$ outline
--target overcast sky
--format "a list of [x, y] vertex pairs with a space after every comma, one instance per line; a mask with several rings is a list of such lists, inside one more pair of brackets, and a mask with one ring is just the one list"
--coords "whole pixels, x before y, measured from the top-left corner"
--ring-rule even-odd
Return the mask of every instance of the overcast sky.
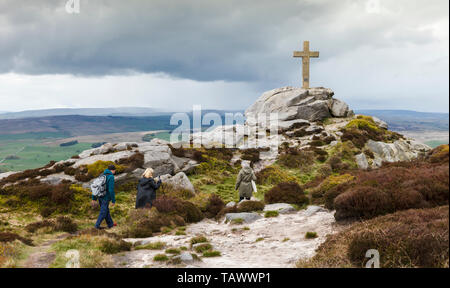
[[201, 104], [205, 108], [228, 109], [245, 109], [265, 91], [284, 86], [301, 86], [301, 59], [291, 57], [294, 50], [301, 50], [303, 41], [309, 39], [312, 51], [320, 51], [320, 59], [311, 59], [311, 86], [322, 86], [334, 89], [337, 98], [344, 100], [354, 109], [404, 109], [433, 112], [448, 112], [449, 98], [449, 29], [449, 0], [257, 0], [253, 1], [233, 0], [80, 0], [80, 14], [66, 12], [66, 0], [0, 0], [0, 111], [13, 111], [67, 107], [110, 107], [133, 106], [164, 108], [170, 110], [183, 110], [191, 108], [193, 104]]

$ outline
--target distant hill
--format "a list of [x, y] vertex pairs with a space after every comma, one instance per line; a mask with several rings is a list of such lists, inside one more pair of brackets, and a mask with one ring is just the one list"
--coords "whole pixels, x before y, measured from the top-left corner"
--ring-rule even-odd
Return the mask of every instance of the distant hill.
[[414, 132], [425, 131], [443, 131], [441, 132], [449, 131], [449, 113], [438, 113], [420, 112], [405, 110], [356, 110], [355, 113], [378, 117], [388, 123], [391, 130], [398, 131], [410, 131]]
[[87, 116], [125, 116], [129, 117], [138, 116], [151, 116], [166, 115], [170, 113], [159, 109], [143, 107], [119, 107], [117, 108], [73, 108], [69, 108], [38, 110], [32, 110], [17, 112], [4, 112], [0, 111], [0, 119], [12, 119], [33, 118], [37, 117], [60, 116], [76, 115]]
[[[68, 115], [4, 119], [0, 119], [0, 140], [3, 138], [26, 138], [32, 134], [40, 134], [38, 135], [31, 135], [35, 138], [40, 135], [53, 138], [63, 138], [79, 136], [102, 134], [130, 132], [161, 130], [174, 130], [178, 125], [170, 125], [170, 121], [172, 114], [166, 112], [161, 115], [147, 116], [97, 116], [75, 115]], [[234, 111], [202, 110], [202, 114], [210, 113], [214, 112], [220, 114], [223, 122], [225, 113]], [[36, 115], [40, 113], [46, 113], [41, 111], [36, 111]], [[192, 113], [188, 113], [192, 122]], [[89, 113], [94, 113], [94, 111], [87, 109]], [[137, 109], [132, 112], [137, 113]], [[202, 127], [208, 127], [208, 125]]]
[[50, 133], [66, 135], [66, 137], [71, 136], [93, 135], [98, 134], [142, 131], [174, 129], [170, 124], [170, 115], [143, 117], [130, 117], [108, 116], [92, 116], [70, 115], [68, 116], [56, 116], [32, 118], [0, 120], [0, 135], [28, 134], [29, 133]]

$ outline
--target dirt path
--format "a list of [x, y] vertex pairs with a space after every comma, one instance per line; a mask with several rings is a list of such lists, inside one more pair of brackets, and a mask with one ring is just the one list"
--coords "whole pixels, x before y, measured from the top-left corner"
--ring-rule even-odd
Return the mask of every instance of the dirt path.
[[50, 240], [43, 243], [42, 245], [34, 247], [31, 253], [25, 261], [22, 266], [25, 268], [48, 268], [52, 264], [56, 257], [56, 253], [49, 251], [52, 245], [53, 244], [69, 236], [70, 235], [62, 235], [54, 239]]
[[[326, 239], [326, 235], [337, 232], [333, 213], [329, 211], [318, 212], [309, 216], [306, 211], [302, 210], [293, 214], [281, 215], [275, 218], [264, 218], [248, 225], [233, 225], [207, 220], [189, 226], [186, 230], [187, 236], [164, 235], [143, 239], [125, 239], [132, 243], [139, 241], [143, 244], [160, 241], [166, 243], [168, 247], [189, 247], [189, 240], [196, 235], [205, 235], [215, 249], [221, 252], [222, 257], [205, 258], [188, 266], [189, 267], [204, 267], [213, 268], [217, 267], [232, 268], [247, 267], [245, 268], [294, 267], [297, 260], [311, 258], [320, 244]], [[165, 252], [160, 250], [135, 250], [115, 257], [118, 267], [170, 267], [166, 264], [160, 264], [153, 261], [153, 256]], [[319, 237], [315, 239], [305, 239], [306, 232], [316, 232]], [[251, 230], [244, 230], [244, 226]]]

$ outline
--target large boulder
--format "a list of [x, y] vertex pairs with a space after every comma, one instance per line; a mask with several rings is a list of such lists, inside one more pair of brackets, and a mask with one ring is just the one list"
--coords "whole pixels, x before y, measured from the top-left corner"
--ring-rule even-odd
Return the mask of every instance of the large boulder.
[[144, 154], [144, 168], [152, 168], [154, 171], [154, 175], [155, 177], [167, 174], [173, 174], [179, 171], [179, 168], [175, 162], [172, 158], [172, 152], [170, 148], [167, 143], [162, 142], [157, 139], [159, 141], [153, 141], [146, 143], [139, 144], [138, 151]]
[[285, 87], [266, 92], [251, 106], [246, 110], [245, 115], [248, 118], [256, 117], [263, 114], [278, 113], [278, 121], [289, 121], [299, 119], [301, 119], [313, 122], [323, 120], [332, 116], [329, 107], [329, 101], [335, 93], [331, 89], [323, 88], [316, 88], [306, 89], [289, 87]]
[[180, 172], [173, 176], [169, 174], [161, 176], [161, 178], [162, 182], [170, 185], [176, 188], [184, 189], [195, 193], [195, 189], [193, 185], [188, 178], [184, 172]]
[[354, 115], [353, 111], [349, 109], [349, 106], [344, 102], [338, 99], [331, 99], [329, 102], [329, 108], [332, 116], [335, 117], [350, 117]]
[[121, 159], [126, 158], [128, 158], [136, 153], [135, 151], [120, 151], [122, 152], [118, 152], [106, 154], [99, 154], [80, 159], [76, 161], [73, 165], [74, 168], [77, 168], [83, 165], [89, 165], [94, 163], [98, 161], [109, 161], [114, 162]]

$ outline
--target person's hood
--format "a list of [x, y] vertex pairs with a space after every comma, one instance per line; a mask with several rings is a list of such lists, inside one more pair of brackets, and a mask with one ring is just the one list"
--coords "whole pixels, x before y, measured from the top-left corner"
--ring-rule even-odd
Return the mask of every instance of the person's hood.
[[251, 167], [246, 166], [242, 168], [242, 171], [246, 174], [251, 174], [253, 171]]
[[144, 185], [151, 181], [153, 178], [148, 178], [144, 177], [139, 180], [139, 185]]
[[113, 173], [108, 169], [107, 168], [104, 172], [104, 175], [113, 175]]

